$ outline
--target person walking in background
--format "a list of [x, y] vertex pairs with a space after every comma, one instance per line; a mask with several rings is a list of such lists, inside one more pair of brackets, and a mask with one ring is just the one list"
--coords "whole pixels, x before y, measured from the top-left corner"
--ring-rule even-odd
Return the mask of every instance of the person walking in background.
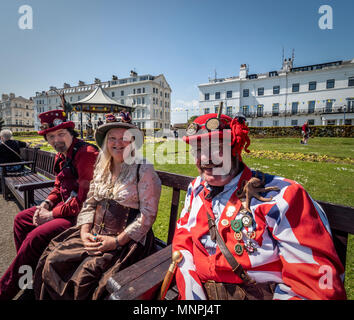
[[302, 137], [301, 144], [307, 144], [309, 138], [310, 132], [309, 126], [308, 125], [308, 121], [306, 121], [302, 127]]

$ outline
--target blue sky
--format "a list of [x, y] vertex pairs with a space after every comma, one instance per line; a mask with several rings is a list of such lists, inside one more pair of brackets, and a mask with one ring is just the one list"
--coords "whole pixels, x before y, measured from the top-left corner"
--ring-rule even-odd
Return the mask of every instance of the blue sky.
[[[280, 69], [281, 64], [282, 48], [285, 48], [285, 57], [291, 57], [291, 48], [295, 48], [295, 66], [354, 58], [354, 44], [352, 32], [354, 28], [354, 0], [272, 0], [229, 0], [131, 0], [127, 1], [115, 0], [0, 0], [0, 93], [14, 92], [25, 97], [33, 96], [36, 91], [48, 90], [51, 85], [60, 87], [65, 82], [76, 84], [79, 79], [91, 84], [95, 77], [108, 81], [113, 74], [126, 78], [133, 67], [140, 74], [164, 74], [172, 89], [172, 109], [185, 108], [198, 102], [198, 84], [207, 82], [209, 77], [214, 77], [215, 68], [218, 77], [238, 75], [240, 63], [248, 63], [252, 74]], [[18, 21], [21, 16], [18, 12], [20, 5], [30, 5], [33, 10], [33, 30], [21, 30], [18, 26]], [[320, 6], [327, 4], [333, 8], [333, 30], [321, 30], [317, 24], [321, 16], [318, 12]], [[182, 122], [186, 120], [186, 111], [172, 112], [172, 122]]]

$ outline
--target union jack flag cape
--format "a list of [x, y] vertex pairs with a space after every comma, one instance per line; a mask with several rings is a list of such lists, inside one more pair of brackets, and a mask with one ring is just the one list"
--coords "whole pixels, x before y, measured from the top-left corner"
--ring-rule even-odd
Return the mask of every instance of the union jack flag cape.
[[[238, 242], [230, 225], [231, 221], [240, 217], [240, 202], [235, 193], [241, 186], [242, 180], [249, 180], [254, 174], [246, 165], [243, 171], [228, 184], [224, 188], [222, 192], [209, 201], [210, 210], [214, 215], [218, 230], [230, 251], [252, 278], [259, 282], [275, 281], [277, 284], [273, 299], [347, 299], [343, 284], [344, 270], [335, 250], [327, 218], [323, 210], [297, 182], [277, 176], [266, 175], [265, 187], [278, 186], [281, 191], [270, 191], [263, 196], [267, 197], [274, 196], [270, 202], [262, 202], [253, 197], [250, 206], [254, 223], [245, 232], [255, 231], [255, 237], [252, 241], [256, 250], [252, 254], [244, 250], [241, 255], [237, 255], [234, 248]], [[234, 273], [216, 243], [210, 237], [205, 206], [208, 202], [202, 200], [204, 192], [208, 192], [204, 181], [198, 176], [188, 187], [184, 207], [177, 225], [172, 245], [173, 250], [180, 250], [184, 259], [179, 263], [176, 273], [176, 281], [181, 299], [193, 300], [207, 299], [201, 284], [208, 280], [230, 283], [242, 283], [241, 279]]]

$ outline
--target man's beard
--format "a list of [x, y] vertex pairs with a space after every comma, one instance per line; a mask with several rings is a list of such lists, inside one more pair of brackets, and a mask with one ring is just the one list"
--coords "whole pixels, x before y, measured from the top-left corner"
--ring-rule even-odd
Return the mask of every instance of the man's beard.
[[65, 143], [58, 143], [53, 146], [56, 151], [62, 153], [66, 151], [67, 151], [67, 147], [66, 147]]

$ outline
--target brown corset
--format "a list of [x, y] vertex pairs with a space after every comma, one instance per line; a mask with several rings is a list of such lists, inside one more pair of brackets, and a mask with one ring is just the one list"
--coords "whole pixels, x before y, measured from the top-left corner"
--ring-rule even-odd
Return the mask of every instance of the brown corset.
[[139, 210], [123, 206], [114, 200], [107, 199], [103, 199], [97, 204], [94, 218], [94, 222], [92, 232], [93, 233], [104, 235], [117, 235], [121, 233], [126, 227], [138, 214]]

